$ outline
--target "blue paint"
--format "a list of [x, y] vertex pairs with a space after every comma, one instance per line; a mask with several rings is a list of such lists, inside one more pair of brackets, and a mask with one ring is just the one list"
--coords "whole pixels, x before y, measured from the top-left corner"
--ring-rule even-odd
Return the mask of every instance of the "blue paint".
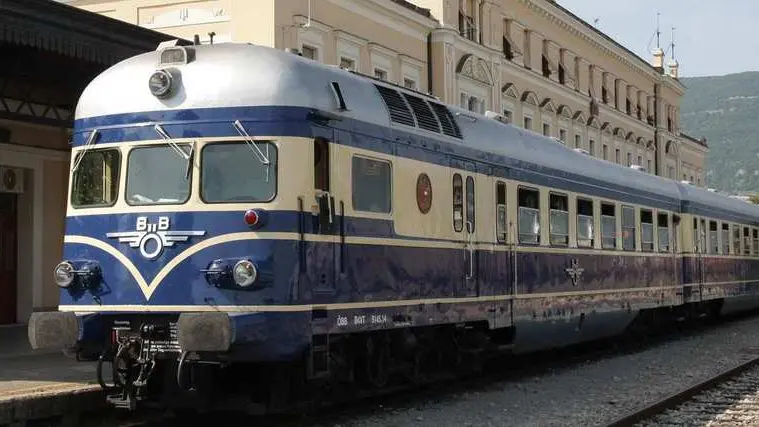
[[[61, 291], [61, 305], [158, 305], [162, 306], [273, 305], [315, 305], [498, 296], [502, 298], [461, 304], [424, 304], [377, 308], [357, 307], [328, 311], [320, 318], [315, 311], [232, 314], [235, 346], [232, 353], [249, 360], [276, 360], [299, 357], [315, 332], [338, 333], [376, 328], [488, 320], [492, 325], [537, 324], [576, 318], [585, 313], [618, 313], [613, 327], [601, 322], [590, 335], [600, 336], [630, 320], [634, 309], [665, 304], [678, 293], [676, 289], [661, 291], [658, 287], [680, 286], [693, 280], [699, 271], [693, 259], [686, 257], [678, 264], [669, 253], [656, 256], [609, 252], [596, 255], [569, 253], [475, 251], [473, 255], [474, 275], [467, 280], [468, 254], [462, 247], [430, 248], [367, 244], [340, 244], [337, 236], [333, 242], [307, 242], [267, 239], [263, 233], [262, 238], [231, 241], [210, 246], [182, 260], [162, 279], [148, 301], [129, 271], [111, 254], [86, 244], [66, 243], [63, 258], [98, 264], [102, 270], [100, 284], [79, 292]], [[74, 145], [80, 146], [94, 127], [100, 132], [99, 143], [156, 139], [156, 133], [144, 123], [159, 122], [171, 137], [239, 137], [231, 122], [240, 120], [250, 134], [305, 137], [337, 135], [335, 143], [448, 167], [461, 160], [461, 168], [507, 179], [678, 212], [697, 209], [754, 224], [757, 220], [737, 212], [695, 204], [626, 186], [616, 185], [478, 150], [452, 138], [432, 138], [349, 119], [333, 122], [333, 129], [314, 124], [311, 109], [288, 107], [247, 107], [136, 113], [76, 120]], [[250, 231], [241, 212], [180, 212], [80, 216], [68, 218], [65, 234], [90, 237], [109, 245], [132, 262], [148, 283], [185, 248], [211, 238]], [[134, 230], [138, 216], [147, 216], [152, 223], [159, 216], [169, 216], [172, 231], [202, 231], [206, 233], [166, 248], [155, 260], [146, 260], [137, 249], [106, 236], [109, 232]], [[445, 242], [453, 241], [402, 236], [395, 233], [392, 221], [340, 216], [331, 236], [343, 230], [346, 236]], [[207, 280], [205, 271], [215, 262], [229, 266], [238, 259], [249, 259], [261, 267], [260, 285], [247, 289], [236, 289], [227, 278], [217, 283]], [[306, 212], [269, 211], [259, 231], [319, 234], [317, 218]], [[707, 281], [759, 280], [759, 262], [707, 261]], [[686, 302], [709, 295], [744, 295], [754, 292], [749, 286], [713, 287], [682, 295]], [[98, 315], [83, 323], [82, 342], [101, 342], [105, 333]], [[573, 283], [567, 271], [574, 259], [584, 270], [578, 281]], [[510, 301], [507, 297], [515, 291], [521, 296], [545, 294], [539, 298]], [[567, 297], [554, 295], [599, 290], [611, 292]], [[526, 349], [538, 342], [528, 337], [523, 345]]]
[[311, 313], [267, 313], [239, 314], [231, 313], [233, 335], [232, 339], [233, 347], [232, 357], [240, 358], [245, 360], [270, 361], [297, 360], [307, 349], [311, 340], [311, 332], [309, 326]]

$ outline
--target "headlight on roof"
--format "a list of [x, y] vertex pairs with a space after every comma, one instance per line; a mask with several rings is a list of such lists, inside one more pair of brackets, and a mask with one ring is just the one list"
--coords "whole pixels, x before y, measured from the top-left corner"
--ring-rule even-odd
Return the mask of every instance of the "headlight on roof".
[[179, 75], [177, 70], [162, 69], [154, 72], [149, 79], [149, 88], [152, 94], [158, 98], [165, 98], [171, 95]]

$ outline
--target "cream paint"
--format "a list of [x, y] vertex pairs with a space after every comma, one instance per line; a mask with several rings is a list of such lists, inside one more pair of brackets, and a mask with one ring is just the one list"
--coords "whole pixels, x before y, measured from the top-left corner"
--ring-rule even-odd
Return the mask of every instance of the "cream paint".
[[[393, 221], [395, 231], [400, 236], [458, 241], [462, 239], [461, 234], [454, 231], [452, 225], [452, 193], [450, 187], [452, 173], [466, 173], [447, 167], [379, 153], [347, 146], [336, 144], [331, 146], [334, 165], [331, 178], [333, 195], [346, 201], [346, 216]], [[621, 211], [619, 202], [570, 192], [558, 192], [567, 195], [570, 212], [569, 228], [571, 241], [567, 247], [551, 247], [549, 251], [558, 253], [631, 254], [642, 256], [659, 256], [659, 252], [624, 251], [601, 249], [600, 220], [600, 205], [602, 201], [614, 203], [617, 207], [617, 233], [621, 233]], [[358, 155], [392, 162], [392, 212], [388, 214], [354, 211], [350, 202], [351, 186], [350, 169], [351, 157]], [[279, 194], [299, 194], [306, 199], [305, 210], [309, 210], [309, 201], [313, 194], [310, 166], [312, 153], [310, 149], [313, 140], [306, 138], [278, 138], [270, 136], [257, 136], [254, 140], [274, 140], [280, 152]], [[507, 219], [512, 222], [517, 218], [517, 190], [522, 186], [519, 182], [496, 178], [484, 174], [465, 172], [475, 178], [477, 226], [475, 238], [485, 250], [488, 244], [495, 244], [494, 204], [495, 182], [499, 180], [507, 184]], [[251, 207], [251, 203], [205, 205], [199, 198], [199, 179], [193, 179], [191, 200], [182, 205], [165, 205], [130, 207], [120, 198], [114, 206], [109, 208], [73, 209], [69, 206], [69, 216], [131, 213], [138, 209], [145, 213], [205, 211], [243, 211]], [[594, 202], [594, 248], [596, 252], [576, 248], [576, 201], [579, 196]], [[425, 216], [418, 211], [415, 194], [416, 180], [420, 171], [428, 173], [433, 184], [433, 203], [431, 211]], [[99, 148], [122, 147], [122, 171], [126, 168], [128, 150], [137, 145], [163, 144], [162, 139], [124, 143], [98, 144]], [[549, 230], [548, 195], [551, 191], [550, 187], [528, 186], [541, 192], [541, 230]], [[266, 209], [297, 210], [297, 198], [291, 197], [287, 199], [279, 198], [270, 203], [255, 203], [256, 207]], [[521, 247], [521, 251], [529, 252], [546, 250], [549, 234], [541, 231], [541, 247]], [[684, 214], [679, 237], [678, 247], [687, 242], [689, 234], [686, 226], [688, 217]], [[241, 139], [220, 137], [199, 139], [197, 149], [199, 153], [206, 143]], [[508, 233], [507, 244], [517, 245], [516, 225]], [[636, 241], [640, 241], [639, 213], [637, 211]], [[671, 222], [672, 213], [652, 209], [653, 214], [666, 213]], [[125, 194], [125, 180], [121, 180], [119, 194]], [[294, 159], [301, 158], [300, 164], [280, 160], [286, 158]], [[658, 248], [658, 233], [654, 232], [654, 245]], [[176, 139], [177, 143], [194, 141], [191, 139]], [[197, 161], [194, 166], [194, 174], [200, 172]], [[391, 239], [382, 244], [400, 244]], [[304, 157], [303, 143], [309, 147]], [[621, 238], [618, 238], [617, 248], [621, 248]], [[418, 240], [413, 245], [427, 245]], [[670, 226], [670, 241], [674, 235]], [[343, 164], [350, 171], [345, 174]], [[738, 257], [749, 259], [753, 256]], [[456, 248], [459, 243], [451, 243]]]
[[[338, 200], [345, 200], [345, 214], [354, 217], [391, 220], [400, 238], [344, 237], [347, 244], [432, 248], [461, 248], [463, 233], [455, 233], [452, 226], [452, 194], [450, 186], [452, 173], [461, 173], [464, 178], [468, 175], [475, 177], [476, 215], [475, 248], [482, 251], [501, 252], [512, 250], [521, 253], [586, 254], [593, 255], [658, 257], [667, 256], [677, 260], [681, 255], [666, 253], [601, 249], [600, 222], [600, 199], [570, 192], [560, 192], [567, 196], [569, 211], [569, 245], [565, 247], [549, 247], [549, 219], [548, 200], [551, 189], [547, 187], [529, 186], [540, 191], [541, 245], [516, 247], [517, 233], [515, 227], [510, 227], [507, 237], [507, 245], [495, 244], [495, 183], [500, 180], [507, 184], [507, 221], [513, 222], [517, 215], [517, 191], [522, 185], [516, 181], [504, 180], [483, 174], [464, 171], [338, 144], [330, 145], [333, 163], [331, 174], [332, 191]], [[350, 173], [351, 158], [356, 155], [389, 161], [392, 169], [391, 192], [392, 210], [389, 214], [356, 212], [349, 201], [352, 191]], [[209, 238], [186, 249], [166, 264], [149, 283], [126, 256], [106, 242], [83, 236], [65, 236], [65, 242], [90, 245], [111, 254], [130, 271], [147, 301], [170, 272], [184, 260], [204, 249], [228, 242], [259, 238], [293, 240], [300, 238], [297, 233], [240, 232]], [[274, 141], [279, 151], [279, 194], [299, 194], [306, 199], [305, 211], [309, 211], [308, 198], [313, 196], [311, 139], [256, 136], [257, 141]], [[205, 205], [199, 198], [199, 179], [192, 179], [190, 200], [182, 205], [129, 207], [121, 196], [111, 208], [73, 209], [69, 206], [69, 216], [73, 216], [141, 212], [239, 211], [251, 208], [251, 203]], [[594, 201], [594, 248], [576, 248], [576, 201], [578, 196]], [[433, 183], [433, 207], [428, 215], [423, 215], [417, 210], [415, 193], [417, 176], [420, 171], [428, 173]], [[164, 144], [163, 139], [123, 143], [98, 144], [98, 148], [116, 147], [121, 151], [121, 170], [125, 172], [129, 150], [136, 146]], [[296, 210], [297, 197], [280, 198], [270, 203], [256, 203], [257, 207], [268, 209]], [[198, 154], [206, 144], [218, 141], [239, 141], [240, 138], [222, 138], [176, 139], [177, 143], [196, 141]], [[306, 241], [335, 242], [334, 236], [305, 235]], [[640, 207], [636, 206], [636, 247], [640, 247]], [[621, 203], [615, 202], [617, 209], [617, 234], [621, 232]], [[126, 179], [120, 179], [119, 195], [125, 195]], [[194, 177], [199, 173], [199, 156], [195, 156]], [[686, 230], [678, 235], [687, 242], [689, 234]], [[654, 232], [654, 247], [658, 248], [658, 233]], [[432, 240], [405, 239], [401, 236], [422, 238], [426, 237]], [[685, 216], [680, 224], [688, 224], [689, 217]], [[286, 161], [282, 159], [300, 159], [300, 163]], [[732, 259], [755, 258], [751, 256], [737, 256]], [[621, 248], [621, 238], [617, 237], [617, 248]], [[653, 210], [654, 219], [659, 211]], [[349, 173], [341, 173], [347, 167]], [[81, 151], [78, 146], [73, 153]]]

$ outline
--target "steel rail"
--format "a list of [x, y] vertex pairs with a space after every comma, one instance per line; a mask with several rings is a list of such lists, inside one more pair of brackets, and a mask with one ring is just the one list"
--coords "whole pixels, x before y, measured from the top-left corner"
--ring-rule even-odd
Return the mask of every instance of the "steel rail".
[[675, 408], [690, 400], [699, 394], [731, 379], [756, 366], [759, 366], [759, 357], [755, 357], [737, 366], [722, 372], [704, 381], [698, 383], [684, 390], [664, 398], [652, 404], [647, 405], [609, 423], [605, 425], [608, 427], [622, 427], [633, 426], [638, 423], [653, 418], [667, 410]]

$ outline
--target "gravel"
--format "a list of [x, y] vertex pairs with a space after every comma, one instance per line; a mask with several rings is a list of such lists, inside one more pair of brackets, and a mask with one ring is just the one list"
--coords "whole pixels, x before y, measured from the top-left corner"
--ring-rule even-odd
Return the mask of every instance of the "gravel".
[[[749, 318], [721, 325], [697, 334], [661, 344], [636, 353], [577, 364], [529, 378], [492, 383], [487, 386], [473, 387], [462, 393], [453, 393], [433, 398], [410, 398], [408, 402], [384, 407], [378, 404], [374, 408], [354, 412], [342, 419], [320, 420], [310, 425], [339, 427], [399, 426], [583, 426], [602, 425], [644, 405], [649, 404], [682, 390], [752, 358], [759, 352], [759, 318]], [[309, 425], [301, 421], [299, 425]]]
[[711, 389], [696, 395], [693, 399], [646, 422], [636, 424], [641, 427], [657, 427], [682, 425], [737, 426], [755, 426], [759, 424], [759, 372], [759, 368], [753, 368], [748, 371]]

